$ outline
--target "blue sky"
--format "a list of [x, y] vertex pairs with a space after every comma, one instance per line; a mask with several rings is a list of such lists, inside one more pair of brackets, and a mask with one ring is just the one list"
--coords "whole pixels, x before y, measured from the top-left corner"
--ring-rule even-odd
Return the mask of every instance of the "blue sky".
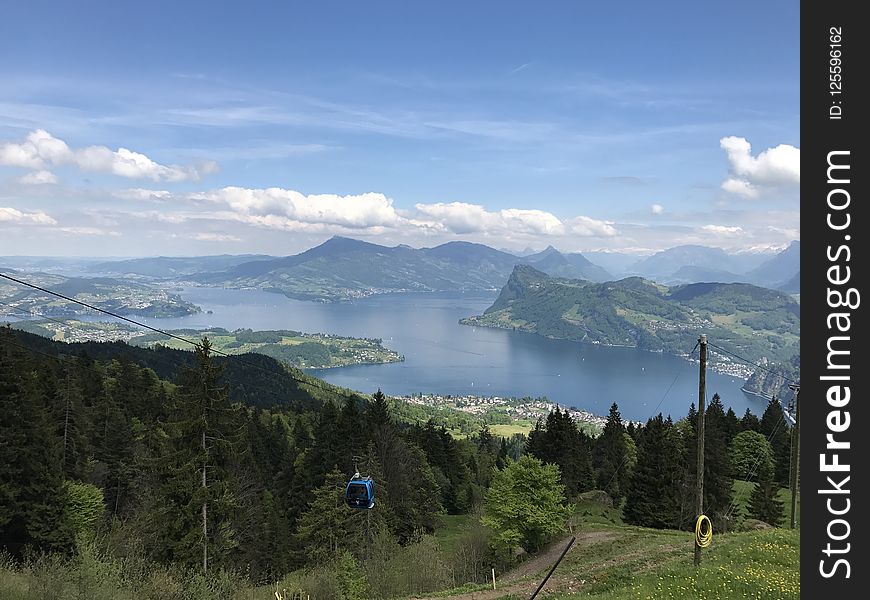
[[286, 255], [338, 234], [389, 244], [430, 245], [461, 238], [509, 249], [556, 247], [569, 251], [611, 249], [643, 253], [683, 243], [701, 243], [737, 250], [777, 247], [799, 237], [799, 9], [795, 2], [607, 2], [430, 2], [249, 2], [49, 3], [33, 1], [6, 6], [0, 31], [0, 191], [0, 254], [144, 255], [261, 252]]

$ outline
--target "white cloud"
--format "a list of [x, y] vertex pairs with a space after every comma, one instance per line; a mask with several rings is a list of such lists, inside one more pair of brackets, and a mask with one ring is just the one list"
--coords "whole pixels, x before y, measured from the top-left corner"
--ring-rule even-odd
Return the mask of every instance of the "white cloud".
[[709, 233], [726, 237], [731, 237], [740, 236], [744, 234], [743, 228], [736, 226], [704, 225], [701, 229]]
[[19, 183], [23, 185], [36, 185], [55, 184], [58, 180], [54, 174], [46, 170], [39, 170], [28, 173], [18, 179]]
[[0, 222], [22, 224], [29, 223], [41, 225], [55, 225], [57, 221], [45, 213], [40, 211], [30, 212], [26, 212], [10, 207], [0, 207]]
[[93, 227], [84, 227], [67, 226], [63, 227], [57, 227], [52, 230], [67, 234], [79, 236], [103, 236], [120, 237], [121, 233], [117, 231], [104, 229]]
[[547, 235], [559, 235], [565, 232], [564, 224], [559, 219], [549, 212], [533, 209], [504, 209], [498, 213], [508, 230], [521, 231], [519, 232]]
[[400, 211], [395, 208], [392, 200], [383, 194], [374, 192], [352, 195], [318, 194], [306, 195], [296, 191], [281, 188], [253, 189], [238, 187], [227, 187], [210, 191], [182, 194], [133, 188], [116, 193], [121, 198], [168, 201], [197, 206], [195, 210], [168, 212], [140, 212], [137, 216], [172, 223], [181, 223], [192, 220], [236, 222], [263, 228], [294, 232], [375, 235], [388, 232], [401, 236], [466, 236], [501, 237], [507, 240], [522, 237], [527, 240], [534, 237], [612, 237], [618, 233], [613, 223], [584, 216], [578, 216], [564, 221], [551, 213], [536, 209], [509, 208], [491, 211], [480, 205], [458, 202], [447, 203], [417, 204], [413, 210]]
[[237, 242], [241, 241], [241, 238], [230, 234], [210, 233], [198, 233], [193, 236], [195, 240], [213, 242]]
[[416, 213], [408, 221], [420, 228], [461, 235], [470, 234], [500, 235], [509, 237], [516, 234], [555, 236], [571, 234], [581, 236], [608, 236], [616, 234], [616, 230], [608, 223], [583, 216], [579, 216], [564, 222], [551, 213], [535, 209], [517, 209], [513, 208], [491, 211], [480, 205], [458, 202], [446, 203], [422, 204], [415, 205]]
[[496, 213], [488, 212], [483, 206], [457, 202], [447, 203], [421, 204], [414, 205], [418, 215], [411, 221], [416, 225], [459, 234], [477, 233], [495, 227], [498, 219]]
[[663, 214], [665, 209], [662, 205], [655, 203], [651, 205], [651, 209], [652, 213], [658, 215]]
[[567, 221], [570, 233], [578, 236], [589, 237], [612, 237], [618, 235], [618, 231], [612, 222], [598, 220], [583, 216], [579, 216]]
[[198, 181], [203, 176], [217, 171], [217, 164], [209, 161], [198, 166], [161, 165], [145, 155], [122, 147], [114, 151], [104, 146], [91, 146], [79, 149], [72, 149], [64, 141], [54, 137], [47, 131], [39, 129], [29, 133], [23, 142], [10, 142], [0, 143], [0, 165], [37, 169], [43, 169], [48, 165], [73, 165], [83, 170], [109, 173], [128, 178], [175, 182], [189, 180]]
[[252, 189], [237, 187], [228, 187], [190, 196], [194, 200], [224, 204], [237, 214], [267, 219], [271, 218], [284, 219], [297, 223], [334, 225], [354, 229], [362, 229], [378, 226], [396, 226], [401, 219], [393, 206], [393, 201], [382, 194], [374, 192], [343, 196], [328, 194], [305, 195], [297, 191], [278, 188]]
[[721, 188], [728, 192], [750, 198], [756, 198], [759, 194], [758, 190], [748, 181], [733, 178], [729, 178], [722, 183]]
[[753, 157], [750, 143], [745, 138], [734, 136], [720, 138], [720, 146], [727, 154], [731, 176], [723, 182], [722, 188], [726, 191], [747, 197], [758, 197], [760, 193], [759, 188], [775, 188], [800, 185], [800, 148], [785, 144], [770, 148]]
[[118, 198], [126, 200], [158, 202], [169, 200], [172, 196], [170, 192], [165, 190], [154, 190], [139, 188], [130, 188], [126, 189], [112, 191], [112, 195]]

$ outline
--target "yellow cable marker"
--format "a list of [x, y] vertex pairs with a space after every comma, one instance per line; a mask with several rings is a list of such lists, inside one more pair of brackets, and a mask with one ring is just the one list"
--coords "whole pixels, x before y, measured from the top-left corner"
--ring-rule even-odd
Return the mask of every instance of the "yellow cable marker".
[[[712, 541], [713, 531], [712, 524], [710, 520], [707, 516], [702, 514], [697, 518], [695, 529], [695, 535], [696, 543], [699, 547], [704, 548], [709, 547]], [[702, 531], [702, 523], [706, 522], [706, 531]]]

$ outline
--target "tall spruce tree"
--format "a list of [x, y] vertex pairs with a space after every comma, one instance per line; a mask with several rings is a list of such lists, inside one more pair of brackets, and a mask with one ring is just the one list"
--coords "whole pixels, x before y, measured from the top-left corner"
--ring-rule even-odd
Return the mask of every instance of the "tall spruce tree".
[[627, 495], [623, 513], [626, 521], [636, 525], [660, 528], [677, 528], [680, 523], [680, 499], [683, 471], [682, 451], [679, 445], [679, 438], [670, 420], [665, 421], [661, 413], [654, 418], [650, 419], [640, 431], [640, 443], [638, 447], [638, 458]]
[[760, 432], [760, 423], [758, 417], [754, 414], [753, 414], [748, 407], [740, 421], [740, 431], [745, 431], [749, 430], [757, 432]]
[[0, 329], [0, 545], [16, 556], [28, 547], [44, 551], [57, 550], [65, 551], [72, 547], [72, 528], [66, 516], [66, 503], [61, 466], [62, 448], [55, 432], [44, 392], [32, 384], [37, 368], [14, 344], [13, 334], [6, 326]]
[[613, 499], [617, 506], [628, 491], [629, 483], [629, 470], [626, 466], [627, 454], [625, 435], [625, 430], [617, 404], [613, 403], [610, 408], [609, 414], [603, 432], [595, 442], [594, 461], [597, 471], [597, 483], [599, 488], [607, 492]]
[[547, 415], [546, 424], [539, 419], [529, 436], [526, 446], [526, 452], [546, 463], [559, 465], [561, 480], [569, 497], [593, 488], [595, 484], [595, 476], [592, 464], [592, 453], [593, 443], [590, 437], [578, 429], [568, 411], [562, 411], [558, 406]]
[[297, 522], [296, 545], [303, 549], [310, 564], [327, 562], [337, 556], [343, 550], [349, 550], [360, 556], [360, 550], [365, 545], [366, 526], [371, 527], [371, 517], [375, 517], [375, 531], [378, 527], [379, 512], [374, 510], [370, 512], [350, 509], [344, 503], [343, 495], [347, 479], [346, 475], [337, 469], [332, 469], [324, 476], [324, 483], [312, 492], [312, 500], [307, 510], [301, 514]]
[[[729, 512], [731, 506], [733, 491], [733, 479], [726, 441], [726, 433], [725, 412], [720, 398], [716, 393], [705, 413], [704, 476], [704, 511], [713, 520], [717, 530], [724, 531], [730, 526], [724, 519]], [[696, 464], [695, 460], [690, 460], [690, 464], [696, 471]]]
[[740, 421], [734, 412], [733, 408], [729, 407], [725, 415], [724, 422], [725, 437], [726, 445], [730, 445], [736, 435], [741, 432]]
[[784, 510], [783, 502], [778, 498], [779, 488], [773, 477], [773, 469], [770, 468], [769, 463], [765, 462], [758, 470], [755, 487], [749, 499], [748, 510], [749, 515], [776, 527], [781, 526]]
[[773, 475], [774, 480], [784, 485], [788, 485], [789, 477], [790, 453], [790, 428], [784, 417], [781, 404], [777, 399], [771, 398], [761, 418], [759, 430], [769, 441], [774, 454], [775, 465]]
[[238, 409], [230, 405], [227, 392], [220, 382], [222, 370], [213, 363], [210, 341], [205, 337], [194, 352], [194, 366], [184, 366], [178, 377], [179, 389], [169, 423], [170, 445], [167, 460], [161, 460], [162, 483], [157, 507], [151, 506], [162, 517], [154, 525], [159, 525], [156, 535], [161, 538], [165, 556], [168, 560], [204, 569], [223, 564], [235, 545], [236, 532], [232, 526], [232, 515], [237, 506], [233, 479], [229, 471], [244, 427], [239, 418]]

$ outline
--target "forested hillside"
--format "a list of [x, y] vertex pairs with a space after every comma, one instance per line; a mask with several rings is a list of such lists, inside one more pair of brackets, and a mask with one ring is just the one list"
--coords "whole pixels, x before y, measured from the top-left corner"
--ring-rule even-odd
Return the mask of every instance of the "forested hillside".
[[[693, 522], [695, 423], [694, 406], [685, 419], [656, 416], [641, 427], [623, 423], [615, 403], [602, 433], [594, 439], [581, 430], [566, 411], [555, 408], [526, 438], [495, 438], [485, 426], [468, 438], [456, 439], [434, 422], [399, 422], [391, 402], [378, 390], [370, 397], [339, 390], [311, 377], [299, 382], [298, 373], [258, 355], [214, 357], [207, 339], [194, 352], [130, 347], [123, 344], [63, 344], [4, 327], [0, 333], [0, 542], [9, 562], [0, 565], [0, 592], [20, 580], [44, 581], [38, 556], [54, 557], [50, 571], [78, 572], [70, 586], [84, 591], [94, 569], [123, 564], [124, 585], [143, 597], [199, 596], [226, 595], [244, 585], [268, 584], [291, 574], [318, 598], [356, 599], [401, 597], [444, 589], [463, 582], [486, 581], [492, 564], [502, 571], [562, 534], [585, 493], [599, 488], [629, 524], [687, 530]], [[749, 413], [739, 418], [713, 395], [706, 417], [705, 509], [719, 531], [735, 529], [747, 515], [778, 525], [784, 517], [777, 490], [786, 480], [790, 432], [776, 403], [771, 403], [761, 419]], [[377, 505], [371, 512], [348, 509], [341, 500], [344, 486], [356, 469], [375, 478]], [[466, 525], [448, 549], [431, 536], [453, 518], [462, 514]], [[734, 497], [734, 477], [758, 481], [749, 500]], [[2, 573], [17, 573], [10, 584]]]

